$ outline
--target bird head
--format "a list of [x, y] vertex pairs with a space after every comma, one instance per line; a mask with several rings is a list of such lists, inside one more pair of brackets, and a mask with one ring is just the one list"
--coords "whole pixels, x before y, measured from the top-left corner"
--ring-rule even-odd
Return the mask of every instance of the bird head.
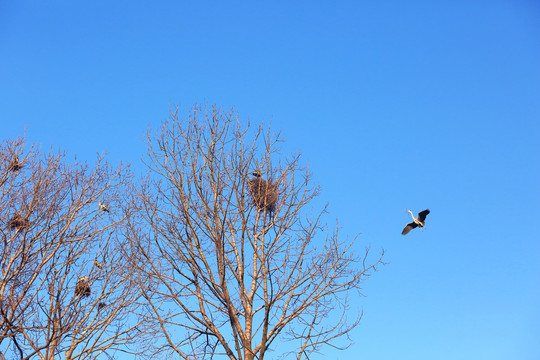
[[262, 176], [260, 171], [258, 170], [256, 170], [252, 172], [252, 174], [253, 176], [258, 178]]

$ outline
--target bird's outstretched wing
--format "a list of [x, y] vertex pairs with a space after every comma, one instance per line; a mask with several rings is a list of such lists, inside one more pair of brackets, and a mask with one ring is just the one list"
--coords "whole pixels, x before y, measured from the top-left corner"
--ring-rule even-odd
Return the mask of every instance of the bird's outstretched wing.
[[406, 225], [402, 232], [402, 235], [405, 235], [409, 233], [410, 231], [418, 226], [415, 222], [411, 222]]
[[418, 213], [418, 220], [422, 222], [424, 222], [426, 217], [430, 212], [430, 210], [428, 209], [425, 210]]

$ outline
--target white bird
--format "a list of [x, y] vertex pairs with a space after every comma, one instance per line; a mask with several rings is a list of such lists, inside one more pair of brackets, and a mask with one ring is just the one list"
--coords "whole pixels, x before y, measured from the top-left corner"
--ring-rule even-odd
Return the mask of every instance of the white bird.
[[106, 205], [100, 202], [99, 201], [99, 206], [100, 210], [104, 211], [105, 212], [110, 212]]
[[87, 276], [84, 276], [80, 277], [77, 281], [77, 283], [84, 282], [88, 281], [89, 277]]
[[414, 216], [412, 212], [412, 211], [407, 209], [406, 211], [408, 211], [411, 215], [413, 219], [413, 222], [407, 224], [403, 230], [401, 235], [405, 235], [407, 234], [413, 229], [419, 226], [421, 229], [425, 226], [425, 222], [426, 216], [430, 213], [430, 209], [427, 209], [418, 213], [418, 217], [416, 219]]

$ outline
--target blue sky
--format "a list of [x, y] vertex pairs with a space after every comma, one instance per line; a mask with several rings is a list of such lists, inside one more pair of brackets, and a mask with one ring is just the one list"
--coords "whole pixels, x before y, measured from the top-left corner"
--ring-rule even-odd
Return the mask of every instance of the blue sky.
[[[287, 139], [285, 151], [300, 151], [323, 189], [320, 203], [330, 201], [330, 224], [337, 216], [349, 237], [361, 231], [358, 247], [385, 248], [387, 264], [364, 285], [364, 297], [354, 301], [364, 309], [364, 319], [352, 335], [355, 345], [345, 352], [327, 351], [328, 359], [540, 359], [540, 163], [540, 5], [533, 0], [493, 1], [286, 1], [258, 2], [182, 1], [0, 2], [0, 121], [2, 138], [13, 138], [25, 132], [29, 141], [65, 150], [91, 162], [97, 153], [107, 152], [113, 162], [125, 160], [142, 170], [139, 160], [146, 149], [141, 139], [149, 126], [155, 130], [168, 116], [170, 106], [182, 105], [186, 111], [195, 101], [236, 107], [242, 118], [268, 122]], [[425, 233], [417, 230], [404, 237], [399, 234], [410, 218], [403, 210], [431, 208]]]

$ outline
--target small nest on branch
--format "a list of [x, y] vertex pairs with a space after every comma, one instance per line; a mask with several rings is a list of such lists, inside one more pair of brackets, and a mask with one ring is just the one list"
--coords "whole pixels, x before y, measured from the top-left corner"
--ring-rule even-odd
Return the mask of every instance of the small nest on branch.
[[98, 303], [98, 307], [97, 305], [98, 310], [101, 310], [107, 306], [104, 302], [102, 302]]
[[29, 221], [21, 216], [20, 214], [15, 214], [9, 221], [7, 226], [11, 229], [19, 229], [28, 228], [29, 226]]
[[91, 288], [89, 283], [86, 277], [82, 279], [78, 279], [75, 290], [75, 295], [77, 296], [86, 297], [90, 296], [91, 292]]
[[15, 172], [20, 170], [23, 166], [19, 159], [17, 155], [14, 155], [14, 156], [9, 165], [8, 166], [8, 170], [11, 171]]
[[248, 184], [251, 196], [254, 204], [260, 212], [264, 210], [274, 213], [278, 198], [277, 184], [269, 183], [260, 177], [260, 172], [254, 172], [253, 174], [255, 177], [249, 180]]

